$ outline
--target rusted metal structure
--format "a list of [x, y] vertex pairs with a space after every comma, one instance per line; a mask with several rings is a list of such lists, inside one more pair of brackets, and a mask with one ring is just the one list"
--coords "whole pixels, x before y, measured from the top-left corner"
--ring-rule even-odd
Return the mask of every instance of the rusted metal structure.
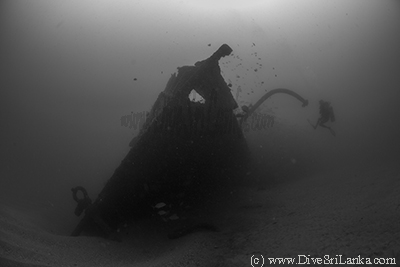
[[[210, 58], [198, 62], [193, 66], [185, 66], [178, 68], [178, 73], [171, 76], [164, 90], [160, 93], [147, 117], [145, 122], [137, 137], [130, 142], [131, 149], [122, 161], [97, 198], [92, 205], [84, 188], [78, 187], [72, 189], [74, 200], [78, 202], [78, 215], [85, 209], [85, 215], [71, 235], [76, 236], [88, 228], [97, 228], [106, 236], [111, 237], [120, 223], [157, 214], [156, 208], [168, 205], [171, 211], [163, 212], [163, 220], [168, 221], [168, 215], [171, 220], [178, 220], [180, 214], [185, 212], [185, 207], [193, 207], [214, 201], [213, 195], [217, 195], [228, 188], [231, 184], [244, 177], [248, 169], [249, 159], [249, 151], [240, 125], [268, 98], [277, 93], [283, 93], [293, 96], [307, 107], [308, 101], [289, 89], [279, 88], [269, 91], [253, 106], [244, 108], [243, 113], [234, 115], [234, 111], [238, 106], [222, 76], [218, 62], [221, 58], [232, 54], [232, 49], [224, 43]], [[175, 238], [198, 228], [214, 229], [211, 224], [201, 223], [194, 226], [173, 232], [171, 236]], [[193, 90], [203, 98], [204, 102], [190, 101], [189, 96]], [[76, 195], [80, 189], [84, 194], [84, 199], [79, 199]]]
[[[233, 112], [238, 106], [222, 76], [218, 62], [220, 58], [231, 54], [232, 49], [224, 43], [210, 58], [198, 62], [193, 66], [185, 66], [178, 68], [178, 73], [171, 76], [164, 90], [159, 95], [147, 117], [145, 124], [130, 144], [131, 148], [97, 198], [86, 210], [84, 217], [71, 235], [75, 236], [94, 223], [108, 235], [123, 221], [133, 218], [137, 219], [150, 214], [154, 211], [153, 207], [158, 203], [167, 203], [177, 211], [186, 205], [197, 205], [212, 198], [211, 193], [217, 188], [223, 188], [224, 184], [232, 182], [237, 177], [242, 176], [247, 167], [248, 159], [248, 149], [238, 121]], [[204, 103], [190, 101], [189, 96], [193, 89], [204, 99]]]

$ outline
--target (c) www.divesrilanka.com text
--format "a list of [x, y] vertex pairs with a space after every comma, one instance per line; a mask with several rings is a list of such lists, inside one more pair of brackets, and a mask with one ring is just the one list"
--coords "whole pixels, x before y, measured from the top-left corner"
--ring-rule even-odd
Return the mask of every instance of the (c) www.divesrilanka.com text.
[[364, 265], [396, 265], [396, 258], [378, 258], [362, 257], [359, 255], [356, 257], [345, 257], [342, 255], [335, 255], [333, 258], [329, 255], [325, 255], [322, 257], [312, 257], [309, 255], [297, 255], [297, 257], [290, 258], [290, 257], [283, 258], [277, 257], [265, 257], [260, 254], [255, 254], [257, 255], [252, 255], [250, 260], [251, 266], [256, 267], [276, 265], [285, 265], [289, 264], [298, 265], [357, 265], [355, 266]]

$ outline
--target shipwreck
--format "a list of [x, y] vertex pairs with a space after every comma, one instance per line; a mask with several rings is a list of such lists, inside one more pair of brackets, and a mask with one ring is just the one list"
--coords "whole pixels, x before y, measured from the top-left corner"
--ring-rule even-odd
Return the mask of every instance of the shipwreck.
[[[155, 216], [165, 221], [180, 220], [187, 207], [195, 208], [213, 200], [213, 196], [219, 194], [226, 186], [243, 178], [249, 167], [250, 155], [242, 130], [241, 125], [267, 98], [276, 93], [287, 93], [297, 98], [306, 106], [308, 102], [297, 94], [287, 89], [280, 88], [270, 91], [253, 106], [244, 110], [240, 116], [233, 111], [239, 107], [220, 72], [219, 59], [231, 54], [233, 50], [225, 44], [206, 60], [197, 62], [194, 66], [185, 66], [178, 68], [177, 74], [173, 74], [156, 100], [147, 116], [146, 121], [139, 133], [130, 143], [131, 148], [93, 203], [83, 187], [72, 188], [74, 199], [78, 204], [75, 214], [79, 216], [84, 211], [84, 216], [73, 232], [72, 236], [78, 236], [83, 231], [96, 228], [100, 235], [111, 238], [122, 222]], [[193, 90], [203, 98], [203, 102], [190, 101], [189, 96]], [[179, 231], [169, 237], [176, 237], [183, 235], [186, 231]], [[77, 191], [82, 191], [84, 196], [81, 200], [77, 197]], [[168, 211], [158, 209], [166, 206], [170, 207]], [[201, 224], [205, 228], [213, 229], [209, 225]]]

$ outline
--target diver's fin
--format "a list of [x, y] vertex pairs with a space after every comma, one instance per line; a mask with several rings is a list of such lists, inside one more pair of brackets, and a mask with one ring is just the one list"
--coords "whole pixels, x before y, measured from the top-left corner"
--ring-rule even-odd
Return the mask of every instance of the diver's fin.
[[315, 129], [316, 129], [316, 128], [308, 118], [307, 120], [311, 126]]

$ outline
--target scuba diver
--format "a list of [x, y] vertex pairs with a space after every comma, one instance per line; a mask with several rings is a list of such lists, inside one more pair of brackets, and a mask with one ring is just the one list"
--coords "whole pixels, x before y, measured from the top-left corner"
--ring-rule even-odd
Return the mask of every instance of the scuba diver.
[[335, 136], [337, 136], [336, 135], [335, 131], [328, 126], [324, 125], [324, 124], [330, 120], [332, 122], [336, 121], [335, 120], [335, 118], [332, 106], [331, 107], [330, 102], [322, 100], [319, 101], [320, 107], [320, 117], [317, 121], [315, 127], [308, 119], [308, 121], [315, 130], [318, 126], [329, 129], [332, 135]]

